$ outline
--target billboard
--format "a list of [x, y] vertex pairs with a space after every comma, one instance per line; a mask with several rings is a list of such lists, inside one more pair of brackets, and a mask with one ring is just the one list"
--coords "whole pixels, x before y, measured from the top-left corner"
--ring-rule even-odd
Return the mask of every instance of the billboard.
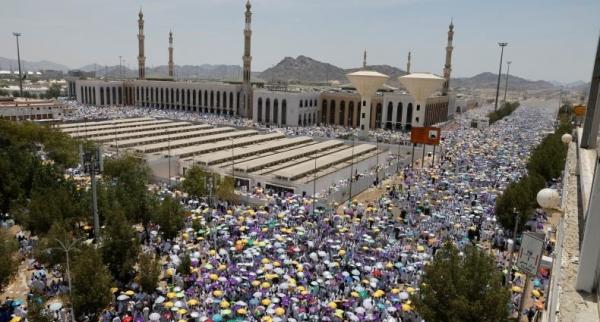
[[411, 132], [411, 143], [416, 144], [435, 145], [439, 145], [440, 141], [441, 133], [441, 129], [436, 127], [412, 127]]
[[544, 239], [541, 237], [529, 232], [525, 232], [522, 237], [522, 242], [518, 258], [516, 265], [521, 269], [531, 275], [536, 275], [539, 265], [541, 259], [543, 254], [544, 243]]
[[584, 116], [586, 112], [586, 106], [584, 105], [577, 105], [573, 107], [574, 112], [576, 116]]

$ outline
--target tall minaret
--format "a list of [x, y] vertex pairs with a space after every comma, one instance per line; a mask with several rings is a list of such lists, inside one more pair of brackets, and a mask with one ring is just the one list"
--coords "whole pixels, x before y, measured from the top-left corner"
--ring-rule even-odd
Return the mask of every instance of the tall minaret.
[[411, 52], [409, 51], [408, 53], [408, 57], [406, 70], [407, 74], [410, 74], [411, 64]]
[[253, 96], [251, 80], [251, 63], [252, 59], [251, 52], [251, 38], [252, 34], [251, 25], [251, 18], [252, 14], [250, 1], [248, 0], [246, 4], [245, 20], [244, 37], [244, 45], [243, 68], [243, 78], [242, 91], [244, 99], [244, 109], [242, 112], [244, 116], [251, 118], [253, 114], [253, 108], [252, 110], [253, 100]]
[[363, 56], [363, 69], [366, 69], [367, 65], [367, 52], [365, 48]]
[[448, 41], [446, 49], [446, 57], [444, 69], [444, 74], [445, 82], [442, 91], [442, 95], [446, 96], [448, 94], [451, 71], [451, 63], [453, 47], [452, 45], [454, 32], [453, 30], [454, 26], [452, 20], [449, 26], [448, 37]]
[[173, 34], [171, 30], [169, 33], [169, 46], [168, 50], [169, 54], [168, 69], [168, 76], [172, 78], [174, 77], [174, 70], [173, 51]]
[[145, 79], [145, 65], [144, 46], [144, 42], [145, 38], [144, 33], [144, 23], [142, 10], [140, 9], [139, 13], [138, 26], [139, 29], [138, 34], [138, 79]]

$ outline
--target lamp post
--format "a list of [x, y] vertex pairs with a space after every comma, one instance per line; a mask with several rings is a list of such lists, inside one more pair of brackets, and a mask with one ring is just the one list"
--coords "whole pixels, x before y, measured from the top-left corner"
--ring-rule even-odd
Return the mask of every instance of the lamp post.
[[507, 274], [506, 278], [507, 284], [507, 285], [511, 283], [512, 283], [511, 275], [513, 263], [513, 252], [516, 241], [518, 228], [520, 221], [520, 213], [517, 212], [516, 208], [513, 208], [513, 213], [516, 217], [515, 224], [513, 232], [512, 240], [513, 242], [509, 251], [509, 260]]
[[13, 32], [13, 34], [16, 38], [17, 52], [18, 63], [19, 77], [19, 89], [20, 97], [23, 97], [22, 75], [20, 56], [19, 39], [19, 37], [23, 35], [19, 32]]
[[60, 248], [50, 248], [46, 250], [51, 250], [55, 249], [64, 251], [66, 255], [66, 270], [67, 278], [69, 289], [69, 295], [71, 303], [71, 320], [74, 322], [76, 321], [74, 308], [72, 294], [72, 286], [70, 270], [70, 253], [74, 248], [77, 243], [82, 239], [80, 238], [68, 243], [66, 242], [64, 243], [58, 239], [54, 240], [60, 244]]
[[354, 156], [355, 138], [353, 133], [352, 135], [352, 148], [351, 161], [350, 174], [350, 178], [349, 195], [348, 202], [351, 203], [352, 197], [352, 188], [354, 173], [353, 175], [354, 168], [353, 170], [354, 160]]
[[507, 93], [507, 91], [509, 79], [510, 66], [512, 62], [513, 61], [507, 61], [507, 69], [505, 85], [504, 98], [504, 103], [506, 103]]
[[497, 84], [496, 96], [495, 100], [494, 111], [498, 110], [497, 109], [499, 92], [501, 75], [502, 67], [503, 53], [504, 47], [508, 45], [508, 43], [506, 42], [501, 42], [497, 44], [501, 47], [501, 53], [500, 60], [498, 77]]

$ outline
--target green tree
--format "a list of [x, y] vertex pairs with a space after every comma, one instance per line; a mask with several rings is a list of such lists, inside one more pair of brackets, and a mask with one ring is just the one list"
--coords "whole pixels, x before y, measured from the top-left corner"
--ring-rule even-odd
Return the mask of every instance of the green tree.
[[144, 292], [149, 293], [153, 292], [157, 285], [159, 281], [161, 271], [160, 264], [155, 258], [153, 254], [149, 253], [142, 253], [139, 258], [138, 269], [138, 274], [137, 279], [139, 284]]
[[175, 238], [184, 225], [184, 211], [178, 200], [167, 196], [158, 206], [155, 212], [154, 221], [160, 226], [160, 230], [166, 239], [171, 239]]
[[102, 251], [104, 262], [115, 279], [125, 283], [128, 282], [133, 273], [140, 247], [136, 232], [128, 222], [122, 210], [117, 202], [114, 202], [111, 212], [107, 219], [107, 225], [103, 236]]
[[186, 192], [192, 197], [196, 198], [200, 198], [207, 195], [207, 191], [206, 187], [207, 181], [209, 174], [200, 167], [195, 165], [193, 167], [186, 171], [185, 179], [182, 184], [182, 189]]
[[117, 159], [107, 159], [104, 164], [104, 175], [106, 180], [113, 186], [116, 199], [122, 207], [128, 219], [136, 223], [142, 223], [146, 228], [151, 218], [151, 211], [152, 202], [147, 188], [149, 172], [149, 168], [142, 160], [131, 155], [126, 155]]
[[110, 290], [112, 282], [110, 273], [102, 261], [101, 254], [92, 247], [88, 247], [82, 246], [81, 250], [76, 257], [72, 266], [72, 303], [78, 316], [85, 314], [97, 314], [103, 310], [110, 302], [112, 298]]
[[56, 98], [60, 96], [61, 94], [61, 90], [62, 88], [60, 84], [54, 83], [50, 85], [50, 86], [46, 92], [45, 95], [46, 98]]
[[0, 258], [3, 260], [0, 260], [0, 290], [8, 283], [13, 275], [16, 271], [18, 267], [18, 263], [15, 252], [18, 250], [18, 246], [14, 237], [10, 235], [8, 231], [4, 228], [0, 228]]
[[185, 276], [191, 274], [191, 259], [189, 255], [190, 254], [186, 254], [181, 261], [179, 266], [177, 268], [177, 272]]
[[55, 221], [51, 226], [47, 234], [39, 239], [39, 241], [33, 251], [35, 259], [40, 262], [52, 266], [59, 264], [64, 264], [66, 260], [65, 252], [61, 248], [60, 241], [65, 245], [70, 243], [74, 238], [72, 231], [63, 221]]
[[453, 245], [449, 243], [438, 251], [431, 265], [426, 265], [420, 292], [412, 298], [417, 311], [425, 321], [471, 322], [489, 322], [506, 321], [508, 317], [508, 305], [510, 297], [510, 293], [508, 289], [502, 286], [502, 275], [497, 269], [493, 258], [482, 251], [471, 245], [467, 246], [462, 255]]
[[222, 177], [218, 184], [216, 192], [216, 195], [219, 200], [228, 201], [232, 203], [237, 202], [237, 196], [234, 191], [234, 181], [232, 177]]

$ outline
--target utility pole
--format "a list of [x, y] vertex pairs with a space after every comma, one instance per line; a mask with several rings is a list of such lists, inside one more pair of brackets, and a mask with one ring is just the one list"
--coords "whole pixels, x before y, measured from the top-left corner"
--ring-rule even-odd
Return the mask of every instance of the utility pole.
[[516, 219], [514, 228], [513, 233], [513, 241], [512, 246], [509, 252], [509, 261], [506, 280], [507, 281], [507, 285], [512, 282], [511, 277], [512, 268], [513, 264], [513, 254], [514, 248], [516, 241], [517, 233], [520, 220], [520, 215], [521, 214], [517, 213], [516, 208], [513, 208], [513, 214], [516, 215]]
[[120, 77], [121, 81], [123, 79], [122, 64], [122, 56], [118, 56], [119, 58], [119, 67]]
[[231, 137], [231, 141], [232, 157], [232, 177], [233, 181], [232, 194], [233, 192], [232, 198], [235, 194], [235, 182], [236, 184], [235, 177], [235, 167], [234, 148], [234, 139], [235, 138]]
[[19, 77], [19, 82], [20, 96], [22, 99], [23, 95], [22, 76], [21, 63], [20, 58], [19, 37], [22, 36], [22, 33], [17, 32], [13, 32], [13, 34], [16, 38], [17, 52], [18, 63]]
[[513, 61], [507, 61], [507, 69], [505, 85], [504, 98], [504, 103], [506, 103], [507, 93], [507, 91], [509, 79], [510, 66], [512, 62]]
[[315, 156], [314, 161], [314, 170], [313, 183], [313, 187], [312, 202], [312, 215], [314, 218], [315, 213], [316, 201], [316, 190], [317, 170], [317, 160], [318, 156]]
[[69, 289], [69, 295], [71, 303], [71, 320], [74, 322], [76, 321], [72, 295], [72, 284], [70, 270], [70, 251], [74, 249], [74, 247], [80, 239], [75, 240], [70, 243], [66, 244], [59, 240], [60, 239], [55, 239], [60, 245], [62, 247], [58, 249], [64, 251], [66, 255], [66, 271]]
[[350, 203], [352, 199], [352, 187], [354, 175], [353, 170], [354, 160], [354, 156], [355, 138], [353, 133], [352, 136], [352, 151], [351, 158], [350, 177], [349, 196], [348, 202]]
[[498, 77], [497, 83], [497, 87], [495, 100], [494, 111], [498, 110], [497, 109], [498, 104], [498, 100], [500, 84], [501, 75], [502, 67], [503, 53], [504, 47], [508, 45], [508, 43], [506, 42], [501, 42], [497, 44], [501, 47], [501, 52]]

